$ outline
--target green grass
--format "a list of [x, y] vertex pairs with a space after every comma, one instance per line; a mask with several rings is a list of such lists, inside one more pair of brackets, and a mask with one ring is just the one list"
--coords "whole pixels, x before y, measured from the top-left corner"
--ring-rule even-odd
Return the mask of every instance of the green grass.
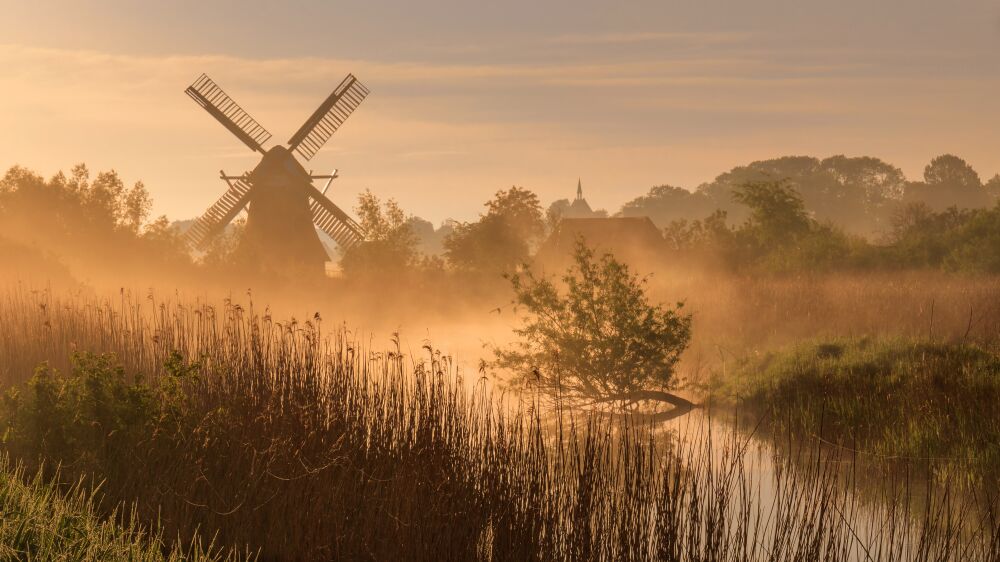
[[177, 548], [167, 550], [156, 533], [150, 533], [133, 519], [113, 518], [124, 521], [123, 525], [98, 517], [93, 495], [82, 485], [73, 486], [63, 491], [39, 474], [32, 478], [27, 478], [22, 468], [12, 466], [7, 457], [0, 460], [0, 560], [61, 560], [113, 562], [118, 561], [206, 561], [220, 559], [200, 551], [185, 555]]
[[745, 361], [734, 373], [717, 382], [716, 389], [727, 403], [738, 404], [752, 414], [765, 415], [776, 426], [807, 433], [878, 456], [930, 462], [938, 469], [971, 469], [971, 475], [1000, 475], [1000, 357], [993, 351], [972, 344], [861, 338], [806, 343]]

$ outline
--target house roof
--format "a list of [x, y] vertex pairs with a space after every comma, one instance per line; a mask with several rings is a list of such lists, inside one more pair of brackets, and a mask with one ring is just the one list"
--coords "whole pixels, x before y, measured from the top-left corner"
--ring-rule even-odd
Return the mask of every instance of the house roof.
[[612, 218], [565, 218], [561, 220], [547, 240], [541, 245], [536, 255], [536, 261], [553, 264], [562, 263], [569, 259], [575, 247], [576, 241], [579, 237], [599, 255], [605, 253], [610, 253], [621, 259], [627, 259], [640, 254], [659, 251], [665, 247], [665, 242], [660, 231], [648, 217], [616, 217]]

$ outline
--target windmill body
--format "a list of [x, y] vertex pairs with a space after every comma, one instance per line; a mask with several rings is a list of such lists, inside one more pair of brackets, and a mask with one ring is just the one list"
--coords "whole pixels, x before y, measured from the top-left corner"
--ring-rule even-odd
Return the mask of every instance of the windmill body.
[[237, 250], [237, 260], [244, 264], [254, 264], [268, 272], [323, 273], [325, 263], [329, 258], [314, 226], [309, 201], [310, 195], [311, 177], [286, 148], [279, 145], [270, 149], [248, 177], [254, 188], [250, 194], [245, 232]]
[[309, 161], [369, 93], [351, 74], [344, 80], [303, 125], [288, 143], [288, 147], [277, 145], [265, 150], [263, 146], [272, 136], [206, 76], [202, 75], [185, 92], [251, 149], [263, 155], [259, 164], [250, 172], [235, 176], [219, 173], [230, 189], [193, 224], [186, 236], [191, 247], [202, 249], [245, 209], [248, 215], [245, 232], [235, 255], [240, 264], [264, 273], [323, 274], [328, 255], [315, 229], [322, 229], [343, 249], [349, 249], [363, 240], [363, 231], [354, 220], [313, 186], [314, 179], [335, 179], [337, 174], [318, 176], [307, 171], [294, 155]]

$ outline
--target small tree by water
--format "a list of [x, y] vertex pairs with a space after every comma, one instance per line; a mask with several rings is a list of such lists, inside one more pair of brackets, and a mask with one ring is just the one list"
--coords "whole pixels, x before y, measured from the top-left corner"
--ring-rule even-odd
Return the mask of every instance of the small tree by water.
[[608, 253], [597, 259], [593, 251], [578, 239], [574, 252], [574, 262], [562, 278], [564, 289], [551, 280], [526, 271], [510, 276], [516, 308], [527, 311], [515, 333], [521, 339], [508, 347], [496, 349], [493, 365], [514, 373], [513, 386], [523, 389], [539, 390], [562, 403], [578, 406], [583, 405], [610, 404], [626, 410], [634, 409], [639, 403], [654, 401], [671, 403], [676, 407], [658, 417], [675, 417], [688, 411], [695, 405], [668, 392], [677, 386], [676, 366], [691, 337], [691, 316], [683, 312], [683, 302], [673, 307], [650, 303], [645, 290], [645, 281]]

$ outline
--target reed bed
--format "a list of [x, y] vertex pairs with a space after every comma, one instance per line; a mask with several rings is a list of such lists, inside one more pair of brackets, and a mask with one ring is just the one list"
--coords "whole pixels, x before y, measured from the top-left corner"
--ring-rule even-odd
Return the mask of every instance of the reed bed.
[[[762, 560], [1000, 560], [1000, 529], [991, 500], [974, 510], [944, 492], [931, 492], [915, 516], [906, 484], [886, 484], [878, 501], [860, 498], [843, 460], [809, 448], [777, 459], [759, 452], [737, 430], [720, 433], [709, 423], [698, 438], [670, 439], [654, 427], [596, 416], [542, 413], [531, 401], [513, 406], [479, 383], [470, 392], [448, 359], [428, 346], [415, 355], [402, 353], [397, 339], [386, 350], [375, 350], [342, 328], [325, 333], [320, 317], [278, 323], [265, 311], [230, 301], [220, 306], [161, 302], [153, 295], [118, 294], [114, 299], [65, 298], [20, 287], [0, 293], [0, 381], [27, 396], [39, 363], [67, 378], [82, 377], [80, 352], [111, 354], [127, 376], [117, 383], [133, 389], [171, 381], [171, 403], [129, 431], [95, 435], [94, 441], [54, 447], [44, 415], [33, 421], [42, 427], [41, 440], [7, 440], [5, 447], [25, 463], [60, 462], [68, 483], [85, 476], [101, 482], [105, 514], [134, 503], [138, 522], [157, 522], [167, 536], [186, 542], [200, 533], [225, 547], [249, 551], [261, 559], [346, 560]], [[106, 404], [82, 401], [88, 411], [104, 412]]]

